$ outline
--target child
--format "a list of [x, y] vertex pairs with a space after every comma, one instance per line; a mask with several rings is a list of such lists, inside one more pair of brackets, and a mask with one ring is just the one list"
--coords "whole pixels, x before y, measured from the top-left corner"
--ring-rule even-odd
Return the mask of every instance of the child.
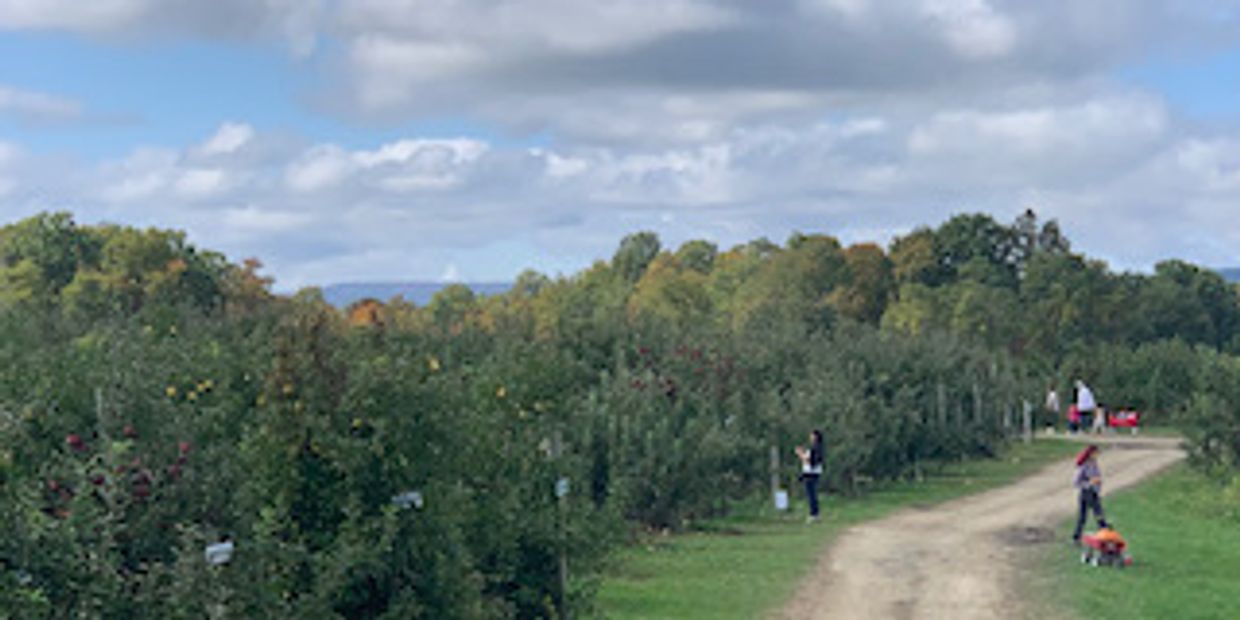
[[1102, 482], [1100, 469], [1096, 457], [1099, 447], [1092, 443], [1077, 455], [1076, 462], [1076, 469], [1073, 484], [1078, 491], [1078, 517], [1073, 535], [1073, 543], [1079, 545], [1082, 531], [1088, 512], [1092, 510], [1100, 528], [1108, 528], [1101, 504], [1100, 495]]
[[1106, 428], [1107, 415], [1107, 411], [1104, 406], [1098, 405], [1096, 409], [1091, 429], [1093, 434], [1102, 434]]

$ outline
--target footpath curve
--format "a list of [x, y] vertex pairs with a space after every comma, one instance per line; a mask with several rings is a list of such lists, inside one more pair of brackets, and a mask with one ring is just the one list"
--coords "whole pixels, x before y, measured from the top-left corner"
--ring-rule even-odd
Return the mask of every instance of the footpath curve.
[[[787, 618], [960, 620], [1028, 617], [1036, 612], [1028, 608], [1021, 585], [1021, 565], [1027, 561], [1031, 543], [1054, 542], [1067, 548], [1068, 540], [1052, 540], [1055, 524], [1076, 511], [1076, 497], [1070, 486], [1073, 469], [1071, 460], [1058, 462], [1012, 484], [928, 508], [905, 510], [888, 517], [849, 528], [830, 546], [812, 573], [801, 582], [795, 595], [777, 616]], [[1097, 437], [1102, 450], [1099, 460], [1104, 476], [1104, 509], [1106, 495], [1136, 483], [1182, 459], [1184, 455], [1178, 438]], [[1112, 515], [1123, 533], [1122, 515]]]

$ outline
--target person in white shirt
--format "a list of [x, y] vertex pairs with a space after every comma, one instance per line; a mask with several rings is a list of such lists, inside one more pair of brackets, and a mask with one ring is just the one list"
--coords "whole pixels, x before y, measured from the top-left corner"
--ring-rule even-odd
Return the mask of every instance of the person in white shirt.
[[1077, 389], [1077, 396], [1076, 403], [1081, 419], [1081, 429], [1091, 428], [1097, 407], [1096, 402], [1093, 394], [1089, 387], [1082, 381], [1078, 379], [1075, 384]]

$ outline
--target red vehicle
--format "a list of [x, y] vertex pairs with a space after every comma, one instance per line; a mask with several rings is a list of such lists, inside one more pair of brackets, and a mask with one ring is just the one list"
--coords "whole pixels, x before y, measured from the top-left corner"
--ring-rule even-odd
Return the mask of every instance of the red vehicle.
[[1081, 539], [1084, 546], [1081, 558], [1081, 563], [1093, 566], [1112, 566], [1116, 568], [1123, 568], [1132, 564], [1132, 557], [1126, 553], [1127, 543], [1119, 533], [1109, 528], [1103, 528], [1091, 535], [1086, 535]]
[[1126, 410], [1122, 410], [1108, 414], [1108, 426], [1113, 429], [1126, 428], [1131, 429], [1133, 435], [1137, 433], [1140, 425], [1140, 413], [1136, 411]]

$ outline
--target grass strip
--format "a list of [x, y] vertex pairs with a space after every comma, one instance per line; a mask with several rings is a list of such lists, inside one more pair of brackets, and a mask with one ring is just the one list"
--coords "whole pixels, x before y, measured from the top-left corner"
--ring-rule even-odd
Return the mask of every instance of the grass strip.
[[[1226, 487], [1181, 464], [1154, 478], [1103, 500], [1107, 515], [1128, 542], [1134, 565], [1123, 570], [1084, 567], [1073, 549], [1058, 546], [1048, 551], [1042, 563], [1048, 588], [1048, 598], [1081, 618], [1134, 620], [1139, 618], [1214, 619], [1240, 619], [1240, 481]], [[1060, 540], [1066, 540], [1071, 533], [1071, 520], [1061, 525]]]

